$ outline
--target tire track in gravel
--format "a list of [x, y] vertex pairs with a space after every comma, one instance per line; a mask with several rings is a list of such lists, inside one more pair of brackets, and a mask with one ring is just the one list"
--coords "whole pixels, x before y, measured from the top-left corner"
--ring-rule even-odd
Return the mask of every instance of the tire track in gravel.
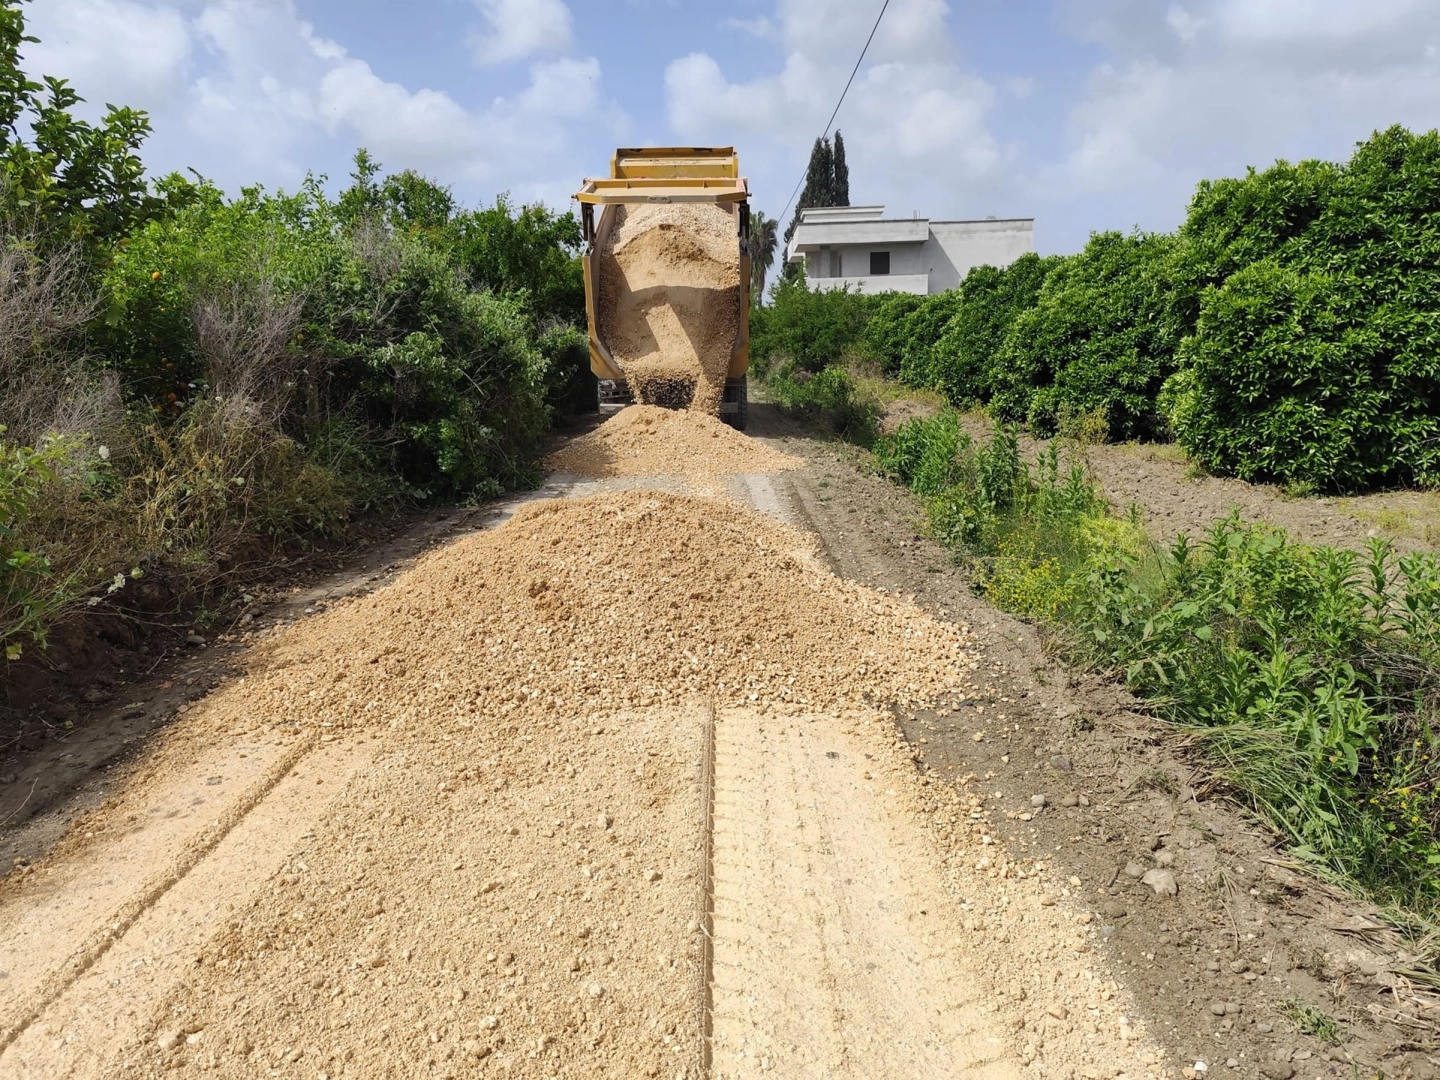
[[[95, 917], [77, 946], [13, 1004], [0, 1037], [0, 1065], [25, 1078], [97, 1074], [118, 1048], [134, 1038], [140, 1017], [194, 968], [199, 947], [221, 920], [264, 884], [330, 799], [362, 765], [367, 755], [350, 744], [323, 744], [318, 730], [295, 741], [207, 825], [187, 838], [170, 861], [101, 919]], [[94, 1015], [87, 1002], [96, 998], [125, 999], [125, 1014]], [[41, 947], [34, 961], [48, 959]]]
[[788, 1077], [946, 1077], [961, 1074], [983, 1080], [999, 1080], [1020, 1075], [994, 1025], [976, 1009], [979, 982], [946, 946], [945, 900], [928, 864], [900, 840], [901, 833], [865, 781], [867, 754], [836, 718], [766, 716], [750, 710], [722, 711], [717, 724], [715, 834], [714, 1078], [730, 1080], [771, 1072]]

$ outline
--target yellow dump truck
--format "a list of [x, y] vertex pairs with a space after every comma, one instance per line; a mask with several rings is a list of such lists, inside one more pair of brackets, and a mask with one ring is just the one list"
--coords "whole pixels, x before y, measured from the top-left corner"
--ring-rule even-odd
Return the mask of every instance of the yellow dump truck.
[[583, 267], [591, 364], [601, 402], [645, 402], [669, 407], [706, 409], [743, 431], [747, 417], [748, 317], [750, 304], [749, 191], [733, 148], [663, 147], [616, 150], [607, 178], [586, 179], [576, 197], [581, 206], [584, 242]]

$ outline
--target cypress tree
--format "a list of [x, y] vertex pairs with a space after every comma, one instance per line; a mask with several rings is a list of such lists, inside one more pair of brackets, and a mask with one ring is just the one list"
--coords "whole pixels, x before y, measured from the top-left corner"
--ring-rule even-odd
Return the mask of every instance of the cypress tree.
[[804, 185], [797, 203], [795, 213], [785, 232], [785, 241], [787, 246], [799, 223], [801, 211], [808, 208], [836, 205], [833, 201], [834, 187], [834, 153], [829, 139], [817, 138], [812, 149]]
[[850, 203], [848, 166], [846, 162], [844, 143], [840, 132], [837, 130], [834, 137], [832, 167], [833, 180], [831, 206], [848, 207]]

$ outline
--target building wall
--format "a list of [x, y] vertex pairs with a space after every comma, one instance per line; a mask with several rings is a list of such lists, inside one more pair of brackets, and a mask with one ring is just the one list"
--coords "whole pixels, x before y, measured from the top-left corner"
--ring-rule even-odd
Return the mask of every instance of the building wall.
[[[1026, 220], [988, 220], [965, 222], [928, 222], [928, 238], [922, 242], [840, 243], [825, 246], [806, 257], [806, 276], [812, 287], [836, 287], [848, 281], [853, 289], [866, 293], [892, 291], [940, 293], [957, 286], [969, 270], [978, 265], [1008, 266], [1023, 254], [1033, 251], [1033, 222]], [[906, 278], [905, 284], [886, 285], [887, 276], [869, 276], [870, 256], [873, 251], [890, 252], [890, 278]]]
[[1033, 220], [987, 220], [960, 222], [930, 222], [930, 237], [923, 246], [922, 261], [930, 274], [929, 292], [934, 293], [942, 292], [957, 286], [970, 269], [978, 265], [1008, 266], [1021, 256], [1034, 250]]
[[926, 273], [926, 267], [923, 256], [923, 243], [893, 244], [869, 244], [847, 245], [839, 249], [841, 253], [842, 276], [868, 276], [870, 272], [870, 254], [874, 251], [890, 251], [890, 275], [910, 275]]

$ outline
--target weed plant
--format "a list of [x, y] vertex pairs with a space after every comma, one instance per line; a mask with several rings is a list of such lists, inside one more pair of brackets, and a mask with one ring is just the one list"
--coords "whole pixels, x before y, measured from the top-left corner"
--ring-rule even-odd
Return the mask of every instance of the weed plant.
[[1291, 543], [1280, 531], [1231, 517], [1216, 523], [1199, 544], [1182, 535], [1169, 549], [1136, 554], [1105, 551], [1091, 561], [1067, 616], [1086, 655], [1123, 674], [1130, 687], [1154, 700], [1162, 715], [1194, 732], [1222, 775], [1234, 784], [1290, 843], [1292, 853], [1364, 887], [1379, 899], [1431, 915], [1440, 913], [1440, 802], [1435, 719], [1440, 690], [1440, 563], [1432, 552], [1397, 558], [1387, 542], [1373, 540], [1367, 554]]
[[783, 358], [770, 370], [766, 383], [776, 402], [787, 409], [822, 413], [829, 417], [836, 431], [846, 440], [868, 447], [875, 439], [880, 402], [846, 368], [836, 365], [812, 374], [788, 358]]
[[1169, 722], [1191, 733], [1215, 770], [1318, 870], [1367, 890], [1377, 901], [1432, 919], [1440, 914], [1440, 751], [1435, 719], [1440, 706], [1440, 558], [1429, 552], [1398, 557], [1386, 541], [1374, 541], [1365, 555], [1293, 543], [1275, 529], [1227, 517], [1198, 542], [1182, 536], [1166, 549], [1147, 541], [1136, 516], [1114, 517], [1080, 466], [1062, 467], [1053, 442], [1034, 464], [1021, 460], [1014, 429], [999, 425], [980, 447], [961, 429], [959, 415], [948, 409], [932, 419], [911, 421], [875, 447], [882, 470], [924, 498], [930, 530], [970, 568], [977, 588], [997, 606], [1050, 626], [1081, 661], [1118, 673]]

